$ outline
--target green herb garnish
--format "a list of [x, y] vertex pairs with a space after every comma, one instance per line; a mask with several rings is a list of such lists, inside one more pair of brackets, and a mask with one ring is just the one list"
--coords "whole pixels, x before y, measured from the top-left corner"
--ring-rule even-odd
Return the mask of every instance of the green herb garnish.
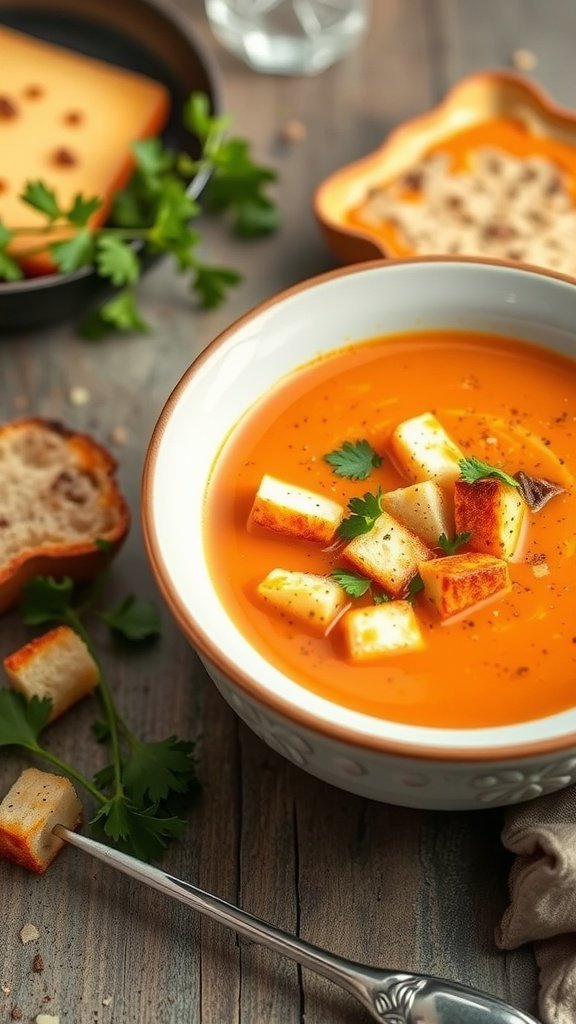
[[379, 467], [382, 463], [382, 458], [373, 448], [367, 440], [363, 439], [355, 442], [345, 441], [340, 448], [325, 455], [324, 459], [333, 469], [334, 473], [338, 476], [350, 479], [363, 480], [369, 477], [373, 468]]
[[[117, 292], [81, 324], [81, 333], [96, 340], [112, 329], [124, 331], [145, 331], [148, 327], [139, 311], [135, 291], [146, 257], [162, 253], [173, 257], [178, 273], [187, 274], [202, 308], [214, 308], [223, 301], [229, 288], [241, 281], [241, 274], [234, 269], [206, 264], [199, 257], [200, 234], [189, 225], [201, 213], [199, 204], [187, 194], [191, 178], [199, 174], [208, 178], [203, 205], [210, 211], [228, 216], [234, 233], [252, 238], [273, 232], [279, 225], [279, 212], [264, 190], [277, 178], [274, 170], [254, 163], [247, 141], [225, 135], [230, 119], [211, 116], [207, 96], [194, 92], [184, 107], [184, 125], [199, 141], [202, 149], [198, 159], [167, 149], [159, 138], [142, 139], [133, 146], [136, 169], [127, 187], [116, 194], [108, 223], [96, 229], [89, 226], [91, 216], [102, 205], [101, 198], [77, 195], [69, 206], [61, 204], [54, 190], [41, 181], [29, 181], [20, 199], [43, 216], [47, 223], [39, 228], [7, 227], [0, 222], [0, 279], [14, 281], [25, 277], [20, 265], [7, 251], [14, 238], [43, 234], [46, 241], [18, 253], [20, 260], [48, 249], [58, 269], [67, 274], [88, 265]], [[56, 241], [50, 241], [55, 231], [61, 237]]]
[[383, 511], [381, 503], [382, 491], [380, 487], [375, 494], [368, 492], [361, 497], [351, 498], [348, 505], [351, 515], [344, 519], [337, 530], [340, 536], [347, 539], [351, 539], [370, 531]]
[[411, 603], [415, 600], [415, 598], [424, 588], [424, 583], [420, 575], [416, 574], [410, 581], [407, 588], [405, 599]]
[[98, 687], [103, 715], [102, 719], [94, 724], [95, 736], [109, 747], [112, 761], [91, 780], [41, 744], [40, 735], [47, 724], [52, 701], [33, 698], [29, 703], [20, 694], [8, 689], [0, 690], [0, 746], [14, 746], [23, 748], [69, 776], [85, 788], [97, 804], [93, 823], [98, 822], [107, 837], [141, 859], [158, 859], [169, 840], [180, 834], [186, 823], [186, 819], [173, 812], [173, 802], [196, 788], [194, 745], [173, 736], [161, 741], [143, 741], [133, 734], [116, 708], [111, 689], [97, 657], [92, 641], [83, 621], [89, 615], [105, 622], [112, 632], [132, 642], [147, 640], [158, 635], [160, 628], [158, 615], [151, 605], [131, 595], [111, 611], [100, 610], [100, 598], [106, 576], [106, 568], [95, 580], [81, 604], [75, 600], [75, 585], [69, 578], [36, 577], [27, 584], [20, 609], [25, 622], [34, 626], [51, 622], [69, 625], [81, 637], [99, 666], [100, 675]]
[[510, 486], [515, 488], [519, 488], [519, 483], [515, 478], [499, 468], [490, 465], [482, 460], [474, 457], [469, 457], [459, 461], [461, 476], [467, 483], [474, 483], [479, 480], [492, 477], [500, 480]]
[[468, 543], [472, 536], [472, 532], [463, 532], [457, 533], [451, 539], [444, 533], [441, 534], [438, 541], [438, 546], [446, 553], [451, 555], [457, 552], [460, 547]]
[[331, 572], [331, 576], [342, 588], [348, 595], [355, 598], [360, 598], [369, 592], [375, 604], [380, 604], [391, 600], [385, 593], [373, 590], [373, 581], [354, 572], [341, 568], [336, 568]]

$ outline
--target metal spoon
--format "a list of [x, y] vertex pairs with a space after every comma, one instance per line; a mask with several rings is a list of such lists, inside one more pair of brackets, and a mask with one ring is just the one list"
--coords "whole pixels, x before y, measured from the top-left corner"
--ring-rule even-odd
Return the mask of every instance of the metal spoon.
[[344, 959], [278, 929], [258, 918], [180, 879], [57, 824], [53, 831], [61, 839], [135, 879], [194, 908], [201, 913], [225, 925], [251, 941], [267, 947], [294, 960], [337, 984], [353, 995], [380, 1024], [540, 1024], [534, 1017], [510, 1006], [495, 997], [456, 983], [430, 976], [376, 969]]

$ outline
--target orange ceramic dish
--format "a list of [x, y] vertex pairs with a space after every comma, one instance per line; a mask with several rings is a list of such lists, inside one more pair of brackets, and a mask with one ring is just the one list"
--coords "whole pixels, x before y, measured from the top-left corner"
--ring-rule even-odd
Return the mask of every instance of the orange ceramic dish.
[[[544, 349], [500, 337], [452, 331], [407, 333], [339, 350], [289, 375], [245, 415], [221, 450], [208, 487], [205, 520], [207, 559], [224, 607], [253, 647], [281, 671], [327, 700], [382, 719], [432, 727], [469, 728], [500, 726], [559, 712], [574, 705], [573, 681], [576, 665], [576, 630], [571, 620], [576, 596], [573, 525], [576, 518], [575, 461], [576, 364]], [[342, 621], [326, 632], [304, 627], [288, 615], [277, 614], [258, 599], [257, 586], [275, 568], [326, 576], [342, 562], [342, 546], [311, 541], [248, 525], [251, 507], [263, 474], [270, 474], [343, 504], [380, 486], [385, 493], [412, 483], [391, 459], [391, 436], [397, 425], [430, 407], [462, 451], [513, 473], [519, 470], [554, 481], [567, 489], [538, 512], [529, 512], [525, 539], [517, 561], [508, 564], [513, 589], [495, 602], [470, 611], [456, 621], [442, 622], [420, 594], [413, 604], [424, 639], [423, 647], [359, 666], [344, 655]], [[346, 441], [365, 438], [384, 459], [364, 480], [341, 479], [323, 457]], [[370, 594], [352, 601], [355, 608], [371, 605]]]
[[[576, 113], [560, 108], [528, 80], [514, 73], [487, 72], [467, 77], [452, 90], [440, 106], [396, 129], [376, 152], [334, 173], [320, 186], [315, 197], [315, 213], [329, 246], [344, 263], [384, 256], [407, 256], [428, 253], [486, 256], [530, 263], [576, 275], [576, 263], [568, 243], [565, 259], [557, 251], [557, 238], [567, 227], [567, 243], [574, 234], [572, 221], [576, 222]], [[393, 192], [405, 202], [423, 199], [416, 189], [412, 194], [411, 172], [426, 166], [426, 161], [446, 160], [445, 193], [453, 183], [458, 190], [475, 159], [487, 161], [493, 153], [501, 154], [521, 186], [509, 190], [519, 209], [513, 212], [504, 190], [492, 213], [493, 223], [487, 222], [479, 242], [466, 224], [473, 219], [448, 208], [451, 199], [455, 205], [462, 199], [448, 195], [445, 211], [436, 206], [418, 245], [409, 243], [394, 217], [378, 218], [370, 207], [371, 197]], [[533, 196], [532, 211], [522, 176], [522, 163], [542, 176], [542, 192], [552, 186], [563, 193], [551, 201], [550, 239], [542, 237], [540, 196]], [[504, 216], [523, 218], [528, 204], [528, 215], [536, 214], [527, 245], [507, 240], [501, 226]], [[469, 191], [474, 193], [475, 181], [469, 178]], [[558, 226], [553, 218], [561, 216], [566, 219]], [[447, 221], [452, 219], [454, 231], [450, 232]], [[469, 205], [474, 209], [475, 196]]]

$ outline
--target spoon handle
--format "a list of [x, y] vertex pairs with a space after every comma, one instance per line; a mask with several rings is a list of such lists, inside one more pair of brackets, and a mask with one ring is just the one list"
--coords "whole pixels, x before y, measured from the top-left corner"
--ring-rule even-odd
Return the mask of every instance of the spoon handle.
[[[344, 988], [361, 1001], [374, 1014], [373, 998], [369, 992], [372, 981], [372, 971], [348, 960], [339, 957], [281, 930], [262, 920], [188, 882], [71, 830], [57, 824], [53, 830], [58, 837], [121, 872], [140, 881], [150, 887], [192, 907], [199, 912], [234, 930], [249, 941], [265, 946], [320, 974]], [[379, 976], [386, 972], [378, 971]]]
[[235, 931], [248, 940], [267, 947], [322, 975], [346, 990], [365, 1006], [374, 1019], [384, 1024], [538, 1024], [535, 1018], [504, 1003], [495, 997], [461, 985], [433, 977], [371, 968], [340, 957], [281, 930], [190, 883], [57, 824], [53, 830], [58, 837], [104, 863], [162, 893], [178, 900]]

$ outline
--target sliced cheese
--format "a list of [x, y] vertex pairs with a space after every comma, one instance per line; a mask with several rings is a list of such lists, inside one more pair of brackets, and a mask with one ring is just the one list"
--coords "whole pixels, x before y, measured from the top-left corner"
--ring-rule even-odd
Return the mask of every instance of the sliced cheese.
[[[165, 124], [169, 108], [169, 94], [164, 86], [148, 78], [39, 40], [0, 26], [0, 144], [2, 155], [0, 166], [0, 218], [7, 227], [42, 227], [46, 219], [19, 199], [26, 182], [40, 179], [55, 190], [60, 205], [69, 208], [78, 193], [103, 198], [103, 206], [91, 218], [91, 225], [101, 224], [108, 214], [114, 193], [126, 183], [135, 164], [130, 149], [135, 141], [157, 133]], [[45, 252], [20, 258], [22, 265], [29, 275], [49, 273], [55, 269], [49, 254]], [[10, 250], [14, 256], [44, 243], [44, 237], [31, 234], [12, 241]]]

